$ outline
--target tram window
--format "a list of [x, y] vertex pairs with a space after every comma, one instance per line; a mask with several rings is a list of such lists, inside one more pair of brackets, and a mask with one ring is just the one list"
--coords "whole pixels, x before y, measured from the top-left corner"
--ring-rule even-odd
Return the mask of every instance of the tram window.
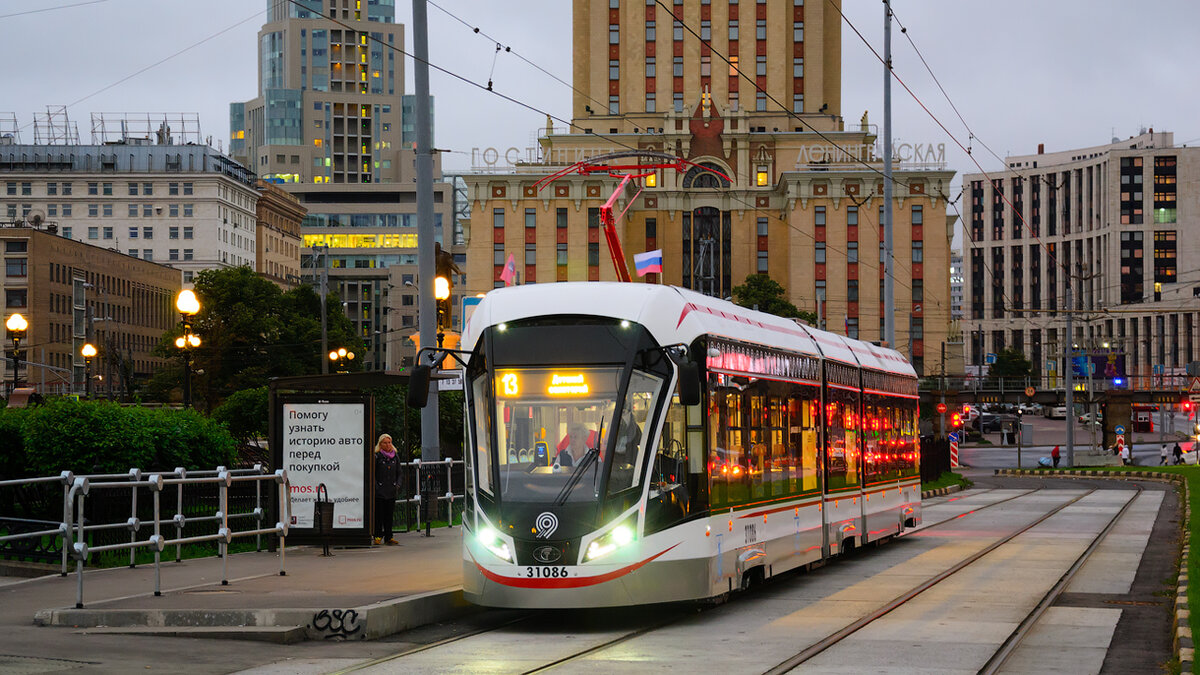
[[663, 381], [660, 377], [635, 370], [631, 375], [622, 411], [617, 421], [616, 440], [608, 490], [610, 495], [639, 485], [648, 441], [647, 427], [650, 415], [658, 398]]
[[857, 393], [830, 387], [825, 412], [825, 421], [827, 432], [826, 447], [827, 480], [830, 491], [857, 486], [859, 482], [859, 415], [857, 411]]
[[692, 510], [694, 479], [689, 473], [689, 456], [686, 438], [685, 409], [679, 403], [678, 396], [674, 396], [671, 401], [660, 437], [660, 443], [649, 479], [651, 483], [647, 505], [645, 530], [647, 534], [660, 531], [684, 519]]
[[473, 382], [473, 406], [475, 410], [474, 440], [475, 442], [479, 489], [488, 494], [492, 494], [491, 483], [491, 466], [489, 449], [491, 436], [490, 407], [488, 403], [488, 390], [490, 379], [487, 375], [482, 375]]

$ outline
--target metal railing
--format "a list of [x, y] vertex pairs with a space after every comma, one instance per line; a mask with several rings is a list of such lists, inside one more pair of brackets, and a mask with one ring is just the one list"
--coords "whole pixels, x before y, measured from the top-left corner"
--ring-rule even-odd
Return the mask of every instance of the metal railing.
[[[167, 546], [176, 546], [175, 561], [181, 562], [183, 545], [214, 542], [222, 559], [222, 585], [228, 585], [228, 545], [234, 537], [255, 536], [256, 551], [262, 549], [262, 535], [279, 535], [280, 574], [284, 575], [284, 545], [291, 513], [290, 486], [285, 470], [266, 475], [262, 465], [257, 463], [253, 468], [192, 471], [181, 468], [168, 472], [143, 473], [139, 468], [126, 473], [78, 475], [66, 471], [56, 476], [0, 481], [0, 488], [59, 483], [63, 486], [62, 521], [15, 518], [4, 519], [9, 533], [0, 537], [0, 544], [19, 542], [43, 543], [47, 537], [61, 541], [61, 576], [67, 576], [69, 558], [75, 558], [78, 577], [77, 607], [82, 607], [84, 564], [93, 553], [130, 550], [129, 567], [135, 567], [137, 551], [148, 548], [153, 551], [155, 564], [155, 595], [161, 595], [161, 554]], [[102, 518], [87, 516], [87, 496], [93, 490], [129, 491], [129, 515], [123, 519], [101, 522]], [[184, 486], [207, 486], [217, 487], [216, 507], [213, 513], [199, 516], [186, 514], [184, 497]], [[241, 483], [254, 483], [254, 509], [241, 513], [230, 513], [230, 488]], [[277, 511], [279, 518], [274, 527], [264, 527], [263, 522], [268, 514], [264, 508], [262, 486], [267, 480], [279, 485]], [[98, 534], [127, 529], [130, 539], [101, 544], [88, 544], [89, 535], [95, 540]], [[154, 502], [147, 519], [139, 517], [138, 492], [141, 488], [150, 490]], [[175, 486], [175, 514], [162, 514], [162, 491], [169, 486]], [[209, 522], [218, 526], [215, 533], [184, 536], [185, 526]], [[236, 531], [230, 527], [230, 521], [253, 520], [252, 529]], [[153, 535], [139, 540], [139, 532], [153, 522]], [[175, 528], [174, 538], [168, 539], [163, 536], [163, 528]]]
[[[68, 492], [67, 504], [74, 503], [76, 516], [73, 522], [69, 518], [65, 525], [67, 534], [75, 533], [70, 548], [71, 556], [76, 559], [77, 587], [76, 608], [83, 608], [83, 566], [92, 553], [129, 549], [132, 557], [137, 549], [150, 548], [155, 555], [155, 596], [161, 596], [161, 553], [167, 546], [211, 542], [217, 542], [222, 560], [221, 585], [228, 585], [228, 545], [234, 537], [274, 534], [279, 536], [280, 576], [285, 575], [285, 540], [290, 520], [290, 487], [285, 470], [280, 469], [273, 474], [252, 474], [234, 475], [233, 471], [220, 468], [213, 472], [195, 472], [216, 475], [169, 478], [163, 476], [176, 475], [181, 471], [149, 474], [145, 479], [93, 483], [86, 477], [76, 477]], [[219, 490], [219, 511], [203, 520], [214, 520], [221, 525], [215, 534], [184, 537], [179, 534], [173, 539], [163, 538], [162, 531], [161, 492], [166, 485], [200, 485], [215, 484]], [[134, 515], [125, 523], [103, 523], [85, 524], [84, 512], [87, 497], [93, 489], [149, 488], [153, 496], [154, 534], [143, 540], [136, 539], [141, 523]], [[228, 490], [234, 483], [272, 481], [278, 485], [278, 513], [280, 518], [273, 527], [234, 531], [229, 526], [231, 517], [252, 517], [259, 521], [264, 517], [260, 506], [254, 512], [232, 516], [228, 512]], [[129, 526], [132, 532], [131, 541], [90, 547], [85, 540], [85, 532]], [[181, 512], [171, 519], [180, 534], [185, 524]]]
[[[463, 503], [465, 486], [463, 475], [465, 465], [463, 461], [447, 458], [443, 461], [422, 461], [418, 459], [406, 464], [401, 464], [401, 468], [413, 471], [414, 480], [410, 482], [406, 476], [404, 482], [403, 496], [398, 497], [397, 504], [405, 507], [405, 523], [407, 532], [411, 523], [409, 507], [415, 507], [416, 530], [421, 530], [423, 522], [429, 521], [429, 513], [425, 507], [427, 498], [434, 498], [437, 503], [437, 512], [440, 518], [442, 503], [446, 505], [447, 510], [446, 517], [447, 527], [452, 527], [454, 519], [454, 507], [456, 502]], [[432, 497], [431, 492], [436, 492], [436, 497]], [[440, 479], [444, 476], [444, 482]]]

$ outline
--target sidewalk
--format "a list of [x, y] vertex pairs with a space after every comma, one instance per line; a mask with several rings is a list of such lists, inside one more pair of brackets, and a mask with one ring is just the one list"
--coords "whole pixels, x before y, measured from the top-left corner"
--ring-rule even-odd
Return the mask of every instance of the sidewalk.
[[[323, 558], [321, 546], [288, 547], [285, 559], [286, 576], [280, 576], [278, 554], [268, 552], [235, 554], [228, 561], [229, 586], [220, 585], [222, 562], [218, 557], [162, 563], [162, 597], [154, 597], [154, 565], [84, 571], [84, 609], [75, 609], [77, 575], [56, 575], [24, 580], [0, 576], [0, 624], [8, 635], [3, 642], [15, 638], [13, 629], [32, 625], [89, 628], [87, 634], [122, 633], [259, 640], [286, 643], [307, 639], [372, 639], [470, 611], [461, 594], [461, 528], [435, 529], [430, 539], [415, 533], [399, 534], [400, 546], [332, 550], [334, 557]], [[57, 629], [34, 629], [32, 643], [52, 644], [67, 635]], [[2, 653], [32, 644], [25, 639], [18, 645], [3, 645]], [[27, 652], [39, 656], [60, 651], [52, 648]]]

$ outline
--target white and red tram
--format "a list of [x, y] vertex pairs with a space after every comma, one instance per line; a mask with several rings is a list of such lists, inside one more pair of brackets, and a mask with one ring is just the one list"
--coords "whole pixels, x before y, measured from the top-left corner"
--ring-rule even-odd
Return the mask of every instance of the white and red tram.
[[644, 284], [591, 282], [528, 285], [492, 291], [481, 301], [465, 329], [460, 346], [469, 354], [466, 376], [466, 500], [464, 510], [464, 591], [469, 601], [486, 606], [536, 608], [616, 606], [715, 598], [750, 583], [896, 534], [921, 522], [916, 374], [908, 362], [895, 352], [679, 288]]

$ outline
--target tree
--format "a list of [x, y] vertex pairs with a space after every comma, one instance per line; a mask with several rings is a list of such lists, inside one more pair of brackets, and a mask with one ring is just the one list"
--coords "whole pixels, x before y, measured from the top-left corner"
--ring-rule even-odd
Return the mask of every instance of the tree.
[[814, 325], [818, 322], [815, 312], [800, 310], [786, 299], [785, 289], [766, 274], [753, 274], [748, 276], [743, 284], [732, 289], [736, 304], [786, 318], [797, 318]]
[[[209, 411], [235, 391], [263, 386], [269, 378], [319, 373], [326, 354], [322, 353], [320, 297], [311, 287], [305, 286], [284, 292], [246, 266], [199, 272], [194, 285], [202, 309], [192, 320], [193, 331], [201, 337], [202, 343], [193, 353], [193, 390], [196, 404]], [[170, 359], [168, 366], [156, 374], [146, 386], [147, 396], [168, 394], [181, 384], [183, 365], [173, 341], [181, 332], [180, 326], [164, 334], [155, 353]], [[362, 339], [356, 335], [353, 325], [340, 309], [341, 302], [334, 293], [327, 300], [327, 326], [329, 347], [344, 347], [361, 354], [363, 350]], [[361, 370], [361, 360], [357, 359], [348, 367]]]
[[1021, 351], [1011, 348], [1006, 348], [999, 351], [996, 356], [996, 361], [989, 367], [988, 374], [989, 379], [997, 381], [1003, 386], [1023, 386], [1027, 377], [1033, 376], [1033, 368], [1032, 364]]

